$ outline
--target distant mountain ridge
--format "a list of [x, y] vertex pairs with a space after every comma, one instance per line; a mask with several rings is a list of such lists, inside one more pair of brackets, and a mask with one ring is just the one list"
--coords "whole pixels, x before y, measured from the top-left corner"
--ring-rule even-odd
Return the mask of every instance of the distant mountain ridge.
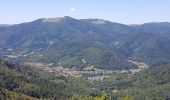
[[10, 24], [0, 24], [0, 27], [11, 26]]
[[144, 32], [149, 32], [153, 33], [158, 34], [165, 37], [170, 39], [170, 22], [152, 22], [150, 23], [146, 23], [141, 25], [133, 26], [139, 30], [143, 31]]
[[[170, 64], [170, 39], [161, 34], [155, 32], [151, 28], [149, 32], [141, 29], [142, 25], [136, 26], [130, 26], [118, 23], [107, 21], [100, 19], [75, 19], [68, 16], [63, 17], [51, 18], [46, 18], [38, 19], [32, 22], [24, 23], [10, 26], [6, 27], [0, 27], [0, 37], [1, 41], [0, 44], [0, 48], [10, 48], [14, 51], [0, 51], [2, 56], [7, 55], [13, 55], [17, 56], [17, 61], [25, 61], [42, 62], [58, 64], [59, 63], [65, 67], [71, 67], [82, 68], [88, 66], [93, 66], [98, 68], [107, 69], [125, 69], [132, 68], [136, 67], [127, 60], [131, 59], [138, 60], [146, 63], [151, 66], [155, 66], [167, 64]], [[167, 35], [169, 31], [167, 28]], [[83, 58], [86, 62], [82, 61]], [[31, 52], [34, 54], [29, 54]]]

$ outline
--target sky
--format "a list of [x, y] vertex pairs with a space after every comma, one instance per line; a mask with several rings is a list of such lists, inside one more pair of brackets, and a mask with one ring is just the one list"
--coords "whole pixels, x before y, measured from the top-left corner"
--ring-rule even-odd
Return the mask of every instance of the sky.
[[126, 24], [139, 24], [151, 22], [170, 22], [170, 0], [0, 0], [0, 24], [15, 24], [32, 21], [41, 18], [58, 17], [69, 16], [78, 19], [96, 18], [101, 19], [109, 20], [109, 21], [121, 23]]

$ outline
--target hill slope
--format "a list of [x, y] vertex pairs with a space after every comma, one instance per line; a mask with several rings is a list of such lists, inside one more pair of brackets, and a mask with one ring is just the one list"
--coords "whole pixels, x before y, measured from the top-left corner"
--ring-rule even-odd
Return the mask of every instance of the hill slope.
[[4, 61], [0, 61], [0, 98], [3, 99], [14, 99], [21, 100], [25, 99], [32, 100], [45, 99], [54, 100], [58, 99], [59, 100], [99, 100], [103, 98], [107, 98], [109, 100], [117, 100], [127, 98], [131, 98], [135, 100], [142, 100], [146, 99], [153, 100], [168, 100], [170, 97], [169, 90], [170, 92], [170, 77], [169, 79], [170, 71], [170, 66], [162, 66], [155, 68], [150, 68], [138, 73], [132, 74], [131, 75], [125, 74], [116, 74], [111, 77], [107, 78], [105, 78], [99, 82], [90, 82], [85, 79], [71, 77], [57, 76], [53, 76], [53, 74], [44, 72], [44, 71], [33, 69], [31, 67], [18, 65]]
[[157, 22], [154, 22], [150, 23], [146, 23], [141, 25], [133, 26], [139, 30], [143, 31], [144, 32], [149, 32], [153, 33], [158, 34], [166, 38], [169, 38], [170, 40], [170, 23], [168, 22], [163, 22], [155, 23]]
[[136, 67], [133, 64], [128, 62], [129, 58], [130, 58], [144, 62], [152, 66], [162, 65], [170, 63], [170, 40], [159, 35], [151, 32], [144, 32], [133, 27], [119, 23], [115, 23], [103, 20], [97, 19], [85, 19], [79, 20], [66, 16], [67, 17], [47, 18], [39, 19], [32, 22], [19, 24], [0, 28], [0, 40], [1, 38], [0, 47], [0, 52], [1, 56], [11, 58], [18, 58], [15, 60], [24, 62], [26, 61], [39, 62], [52, 63], [56, 65], [59, 63], [65, 67], [72, 67], [81, 68], [92, 65], [98, 68], [107, 69], [126, 69]]
[[170, 77], [169, 79], [170, 71], [170, 67], [169, 65], [167, 66], [162, 66], [155, 68], [150, 68], [141, 72], [131, 75], [128, 76], [124, 75], [121, 76], [121, 75], [111, 77], [106, 79], [101, 82], [99, 87], [104, 91], [107, 91], [112, 94], [112, 98], [113, 98], [116, 100], [118, 100], [122, 98], [123, 97], [131, 97], [135, 99], [133, 100], [169, 100], [170, 96], [170, 92], [169, 94], [170, 88]]
[[50, 73], [40, 72], [42, 71], [37, 71], [34, 69], [29, 68], [31, 67], [25, 66], [15, 65], [5, 61], [0, 61], [0, 98], [2, 99], [19, 100], [27, 99], [30, 100], [37, 100], [41, 98], [44, 99], [55, 100], [56, 98], [60, 100], [65, 100], [72, 97], [74, 95], [87, 96], [94, 91], [89, 87], [87, 82], [84, 80], [78, 78], [68, 77], [64, 77], [60, 76], [56, 77], [55, 76], [51, 76]]

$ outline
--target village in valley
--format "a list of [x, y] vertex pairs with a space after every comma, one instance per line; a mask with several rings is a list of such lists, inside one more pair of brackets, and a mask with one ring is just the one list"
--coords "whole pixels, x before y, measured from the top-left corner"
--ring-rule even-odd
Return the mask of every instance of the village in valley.
[[30, 62], [25, 62], [26, 65], [32, 66], [38, 69], [52, 73], [57, 76], [61, 76], [59, 75], [66, 76], [79, 77], [86, 78], [91, 81], [100, 81], [114, 74], [133, 74], [142, 70], [148, 68], [148, 65], [142, 62], [139, 62], [130, 60], [128, 61], [135, 64], [139, 67], [137, 68], [125, 70], [105, 70], [96, 68], [93, 66], [88, 66], [80, 70], [81, 69], [76, 69], [75, 67], [69, 68], [65, 68], [60, 65], [60, 64], [59, 62], [57, 66], [52, 65], [54, 64], [53, 63], [47, 64], [38, 63]]
[[[144, 69], [148, 68], [149, 66], [143, 62], [136, 61], [132, 60], [129, 60], [130, 63], [132, 63], [137, 66], [137, 68], [127, 69], [129, 70], [124, 69], [120, 70], [106, 70], [97, 68], [94, 66], [93, 65], [85, 67], [82, 69], [78, 69], [74, 67], [70, 68], [67, 68], [63, 66], [59, 63], [56, 65], [53, 63], [48, 63], [32, 62], [24, 62], [24, 64], [36, 69], [41, 70], [52, 73], [57, 76], [61, 76], [59, 75], [66, 76], [79, 77], [86, 78], [91, 81], [99, 81], [104, 79], [105, 78], [109, 77], [114, 74], [133, 74], [139, 72]], [[27, 52], [29, 53], [23, 52], [16, 52], [12, 49], [9, 48], [4, 51], [6, 51], [5, 54], [6, 54], [5, 58], [8, 59], [15, 59], [19, 57], [26, 57], [30, 55], [32, 55], [36, 52]], [[87, 63], [85, 59], [82, 59], [82, 63]], [[40, 54], [39, 56], [41, 56]]]

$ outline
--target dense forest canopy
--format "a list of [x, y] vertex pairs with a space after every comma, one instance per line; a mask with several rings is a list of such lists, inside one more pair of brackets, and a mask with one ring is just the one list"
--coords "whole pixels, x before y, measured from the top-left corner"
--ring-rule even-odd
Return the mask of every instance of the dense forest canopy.
[[27, 66], [16, 64], [11, 63], [8, 61], [2, 61], [1, 59], [0, 64], [0, 98], [5, 100], [6, 99], [13, 99], [21, 100], [25, 99], [32, 100], [40, 99], [58, 100], [116, 100], [142, 100], [146, 99], [153, 100], [168, 100], [170, 97], [169, 90], [170, 92], [170, 77], [169, 79], [170, 71], [170, 65], [165, 66], [161, 66], [156, 68], [150, 68], [142, 71], [138, 73], [127, 75], [129, 74], [116, 74], [108, 78], [106, 78], [99, 82], [95, 81], [91, 82], [86, 79], [72, 77], [60, 76], [55, 76], [55, 77], [51, 74], [40, 70], [38, 71]]

